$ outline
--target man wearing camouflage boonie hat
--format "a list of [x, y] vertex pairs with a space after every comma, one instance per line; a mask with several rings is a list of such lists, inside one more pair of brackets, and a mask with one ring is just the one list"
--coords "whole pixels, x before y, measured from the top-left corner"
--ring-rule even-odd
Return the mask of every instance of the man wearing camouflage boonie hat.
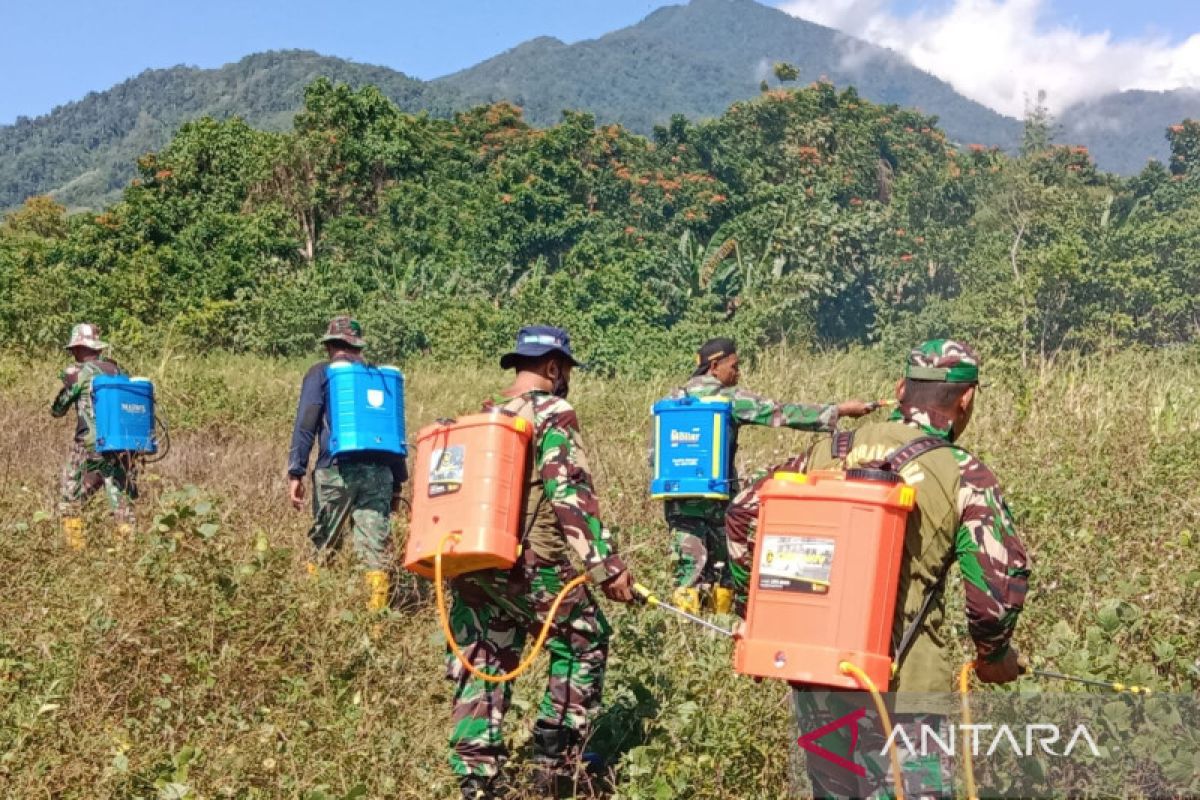
[[62, 418], [73, 405], [76, 411], [76, 425], [69, 453], [61, 473], [59, 510], [64, 537], [68, 545], [74, 549], [82, 549], [85, 543], [82, 509], [89, 498], [102, 491], [112, 510], [119, 534], [126, 536], [132, 532], [134, 521], [132, 502], [137, 493], [133, 464], [124, 455], [113, 453], [104, 454], [96, 452], [96, 423], [91, 381], [97, 376], [123, 374], [116, 363], [103, 356], [108, 344], [101, 339], [98, 325], [86, 322], [75, 325], [65, 349], [71, 352], [75, 362], [61, 373], [62, 387], [51, 404], [51, 415]]
[[352, 546], [365, 570], [364, 577], [370, 591], [368, 608], [376, 612], [386, 607], [390, 589], [390, 570], [392, 565], [390, 516], [398, 504], [402, 484], [407, 478], [406, 459], [402, 456], [371, 452], [349, 453], [333, 457], [330, 452], [330, 434], [327, 367], [336, 361], [364, 363], [362, 352], [366, 345], [360, 324], [349, 316], [338, 316], [331, 320], [321, 341], [329, 359], [313, 364], [303, 379], [291, 443], [288, 468], [290, 502], [298, 510], [305, 506], [305, 477], [314, 440], [318, 441], [318, 456], [312, 478], [314, 521], [309, 533], [315, 556], [308, 569], [314, 573], [330, 552], [340, 547], [342, 529], [349, 522], [352, 529]]
[[[923, 724], [948, 735], [944, 709], [930, 703], [930, 695], [952, 691], [955, 656], [947, 640], [943, 587], [953, 563], [958, 564], [966, 597], [967, 628], [977, 650], [977, 676], [986, 683], [1007, 683], [1019, 676], [1018, 653], [1010, 641], [1025, 598], [1030, 571], [1029, 560], [993, 471], [956, 443], [970, 421], [980, 383], [980, 358], [969, 346], [951, 339], [928, 340], [911, 351], [896, 387], [897, 407], [886, 422], [873, 423], [817, 441], [808, 452], [766, 472], [861, 468], [891, 468], [916, 488], [917, 512], [909, 515], [893, 625], [893, 658], [899, 666], [890, 687], [896, 695], [897, 724]], [[874, 797], [894, 794], [886, 749], [874, 741], [876, 721], [860, 720], [864, 744], [851, 748], [849, 725], [822, 738], [820, 745], [864, 768], [861, 777], [824, 759], [808, 758], [808, 771], [816, 797]], [[732, 502], [725, 522], [738, 593], [737, 607], [744, 616], [748, 577], [752, 569], [760, 490], [765, 478], [747, 487]], [[818, 687], [794, 687], [793, 704], [801, 732], [813, 731], [845, 714], [850, 695]], [[952, 774], [945, 758], [904, 756], [903, 773], [906, 796], [951, 797]]]

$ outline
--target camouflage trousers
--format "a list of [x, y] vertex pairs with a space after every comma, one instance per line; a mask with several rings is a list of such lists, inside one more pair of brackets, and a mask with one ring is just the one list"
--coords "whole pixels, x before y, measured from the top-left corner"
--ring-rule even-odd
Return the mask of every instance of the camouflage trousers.
[[343, 530], [349, 519], [352, 529], [351, 538], [354, 552], [365, 569], [372, 570], [387, 570], [391, 565], [391, 536], [390, 519], [393, 476], [391, 469], [386, 465], [366, 463], [350, 463], [315, 470], [313, 477], [314, 488], [313, 497], [315, 518], [308, 537], [321, 560], [341, 546]]
[[805, 457], [799, 456], [793, 459], [752, 474], [735, 497], [726, 506], [724, 521], [724, 534], [731, 581], [734, 591], [734, 609], [738, 615], [744, 617], [753, 557], [753, 549], [760, 506], [759, 492], [766, 479], [777, 471], [801, 471]]
[[132, 462], [120, 454], [99, 454], [89, 451], [83, 444], [73, 443], [61, 472], [59, 512], [61, 516], [77, 516], [90, 498], [102, 491], [117, 523], [132, 524], [136, 521], [132, 501], [137, 498], [136, 470]]
[[[534, 732], [534, 758], [562, 768], [578, 764], [594, 717], [599, 712], [611, 628], [589, 590], [578, 586], [561, 603], [545, 645], [550, 657], [548, 683], [538, 706]], [[486, 570], [461, 576], [450, 582], [453, 598], [450, 620], [455, 639], [474, 668], [491, 675], [509, 672], [519, 664], [526, 641], [538, 633], [556, 595], [576, 573], [572, 565], [544, 563], [532, 567], [521, 564], [509, 571]], [[448, 650], [447, 677], [455, 684], [449, 764], [456, 775], [496, 776], [508, 756], [501, 727], [511, 701], [512, 683], [489, 683], [472, 676]], [[539, 751], [540, 743], [557, 740], [554, 752]]]
[[[892, 731], [884, 731], [869, 693], [795, 687], [792, 692], [794, 714], [801, 737], [828, 725], [835, 726], [812, 743], [850, 764], [837, 764], [833, 758], [812, 751], [804, 753], [814, 798], [886, 798], [895, 797], [895, 785], [887, 743]], [[893, 726], [903, 728], [904, 736], [895, 734], [905, 798], [953, 798], [953, 765], [951, 757], [933, 743], [922, 750], [922, 741], [932, 741], [931, 734], [944, 742], [952, 742], [952, 729], [946, 716], [932, 713], [895, 714], [889, 710]], [[838, 725], [848, 714], [862, 714], [856, 721]], [[911, 751], [905, 741], [914, 744]], [[798, 787], [792, 792], [799, 796]]]
[[724, 528], [726, 502], [699, 498], [666, 501], [664, 509], [666, 521], [671, 533], [676, 587], [693, 587], [730, 586], [728, 558]]

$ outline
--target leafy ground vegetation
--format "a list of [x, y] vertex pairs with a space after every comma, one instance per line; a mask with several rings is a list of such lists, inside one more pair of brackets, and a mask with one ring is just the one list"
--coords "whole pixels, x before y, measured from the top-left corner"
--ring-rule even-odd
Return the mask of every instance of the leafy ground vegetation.
[[[57, 473], [69, 426], [47, 415], [58, 365], [48, 357], [7, 354], [0, 367], [0, 796], [30, 798], [454, 798], [444, 759], [451, 689], [443, 679], [442, 643], [426, 593], [409, 580], [373, 635], [360, 579], [344, 560], [312, 580], [303, 570], [305, 517], [284, 503], [287, 435], [304, 361], [233, 355], [129, 357], [127, 366], [160, 382], [162, 410], [174, 427], [172, 455], [145, 473], [137, 536], [120, 542], [99, 508], [88, 516], [89, 547], [81, 554], [64, 548], [52, 518]], [[996, 361], [965, 442], [998, 470], [1035, 561], [1035, 577], [1017, 639], [1038, 665], [1185, 693], [1200, 689], [1195, 643], [1200, 636], [1200, 354], [1192, 347], [1081, 358], [1062, 356], [1053, 364]], [[790, 778], [793, 755], [784, 688], [734, 676], [728, 643], [650, 610], [607, 605], [616, 628], [605, 708], [593, 746], [613, 759], [620, 799], [803, 797]], [[668, 588], [667, 542], [659, 508], [647, 498], [643, 448], [649, 403], [682, 375], [632, 378], [583, 377], [573, 386], [607, 518], [615, 526], [641, 580]], [[763, 352], [744, 381], [766, 393], [812, 400], [887, 394], [901, 362], [876, 349], [814, 355], [774, 347]], [[469, 409], [505, 378], [499, 371], [415, 359], [408, 363], [410, 426]], [[770, 463], [806, 445], [807, 435], [750, 430], [742, 456], [749, 465]], [[508, 732], [520, 764], [540, 684], [536, 674], [519, 680]], [[958, 585], [949, 588], [955, 632], [965, 640]]]

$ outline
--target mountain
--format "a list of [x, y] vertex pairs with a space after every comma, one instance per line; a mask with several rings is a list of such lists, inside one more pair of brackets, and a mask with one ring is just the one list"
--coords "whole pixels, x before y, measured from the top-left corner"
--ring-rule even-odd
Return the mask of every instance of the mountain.
[[[662, 7], [639, 23], [595, 39], [569, 45], [549, 37], [536, 38], [463, 71], [426, 83], [391, 69], [295, 50], [256, 54], [214, 70], [183, 66], [147, 71], [112, 88], [59, 107], [43, 116], [0, 127], [0, 209], [15, 206], [29, 195], [48, 192], [70, 207], [99, 207], [115, 199], [134, 172], [134, 161], [144, 152], [161, 148], [182, 122], [201, 116], [240, 116], [256, 127], [284, 130], [302, 103], [304, 86], [320, 75], [355, 85], [375, 84], [404, 110], [444, 115], [469, 105], [507, 99], [523, 106], [527, 118], [537, 125], [555, 122], [564, 108], [590, 110], [601, 122], [618, 122], [645, 134], [677, 112], [693, 118], [717, 116], [733, 102], [756, 95], [775, 62], [786, 61], [798, 66], [802, 83], [825, 78], [840, 86], [855, 86], [865, 99], [917, 108], [936, 116], [953, 141], [1014, 148], [1022, 125], [956, 93], [949, 84], [911, 65], [898, 54], [748, 0], [692, 0], [686, 5]], [[1189, 116], [1200, 117], [1200, 91], [1127, 92], [1070, 108], [1060, 116], [1060, 140], [1089, 146], [1101, 167], [1125, 173], [1137, 172], [1149, 157], [1166, 158], [1165, 128]]]
[[280, 51], [253, 55], [215, 70], [181, 66], [146, 71], [104, 92], [95, 92], [35, 119], [20, 119], [12, 126], [0, 126], [0, 209], [15, 205], [31, 194], [50, 192], [67, 206], [100, 206], [114, 199], [133, 174], [135, 160], [143, 153], [163, 147], [183, 121], [209, 115], [220, 118], [239, 115], [256, 127], [284, 131], [303, 102], [304, 86], [321, 75], [356, 85], [375, 84], [405, 110], [449, 111], [437, 89], [388, 68], [360, 64], [307, 51]]
[[1133, 90], [1105, 96], [1096, 100], [1071, 106], [1059, 115], [1059, 140], [1087, 145], [1096, 162], [1106, 169], [1123, 174], [1132, 174], [1141, 170], [1151, 157], [1166, 163], [1171, 155], [1165, 135], [1167, 127], [1188, 118], [1200, 118], [1200, 89], [1180, 89], [1175, 91], [1156, 92]]
[[584, 108], [605, 122], [618, 121], [642, 133], [678, 112], [694, 118], [721, 114], [732, 102], [754, 96], [775, 62], [786, 61], [799, 67], [801, 82], [826, 78], [843, 87], [854, 85], [862, 96], [877, 103], [895, 103], [938, 115], [948, 134], [956, 141], [1014, 145], [1020, 137], [1020, 124], [958, 94], [947, 83], [916, 68], [895, 53], [749, 0], [692, 0], [689, 4], [658, 9], [637, 25], [570, 46], [551, 38], [535, 39], [459, 73], [436, 80], [435, 84], [452, 87], [463, 100], [477, 104], [507, 98], [522, 106], [529, 120], [542, 125], [557, 121], [561, 108]]

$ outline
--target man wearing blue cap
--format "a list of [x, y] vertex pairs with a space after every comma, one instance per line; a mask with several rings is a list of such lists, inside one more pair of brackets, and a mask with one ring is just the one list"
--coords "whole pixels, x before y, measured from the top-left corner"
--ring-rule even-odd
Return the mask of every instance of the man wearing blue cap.
[[[522, 327], [514, 350], [501, 357], [500, 367], [517, 371], [511, 386], [485, 403], [484, 408], [525, 418], [533, 429], [531, 462], [528, 474], [520, 560], [511, 570], [479, 570], [452, 580], [453, 605], [450, 617], [454, 636], [477, 669], [493, 674], [511, 671], [519, 662], [527, 638], [538, 633], [554, 600], [565, 584], [584, 571], [609, 599], [626, 604], [634, 599], [632, 576], [618, 554], [615, 541], [599, 517], [598, 502], [584, 453], [576, 412], [566, 400], [572, 369], [579, 366], [565, 330], [547, 326]], [[590, 590], [580, 585], [563, 599], [545, 644], [550, 656], [548, 687], [539, 705], [532, 736], [538, 797], [554, 797], [573, 788], [591, 723], [600, 706], [610, 627]], [[511, 683], [493, 684], [474, 678], [449, 654], [448, 677], [456, 683], [450, 761], [466, 799], [503, 797], [500, 770], [507, 757], [501, 726], [511, 699]], [[582, 570], [572, 563], [571, 552], [582, 564]]]

